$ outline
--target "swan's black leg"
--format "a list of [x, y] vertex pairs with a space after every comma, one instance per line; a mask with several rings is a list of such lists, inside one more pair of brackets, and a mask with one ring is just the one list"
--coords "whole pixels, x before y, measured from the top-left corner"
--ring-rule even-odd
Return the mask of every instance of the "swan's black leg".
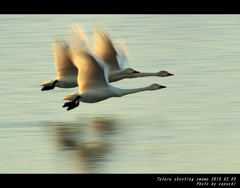
[[40, 90], [43, 91], [50, 90], [54, 89], [54, 86], [45, 86]]
[[65, 104], [61, 107], [67, 107], [71, 105], [73, 103], [71, 102], [68, 102], [64, 103]]
[[77, 100], [81, 98], [80, 96], [77, 96], [73, 101], [64, 103], [65, 104], [61, 107], [66, 107], [74, 104], [78, 101]]
[[45, 86], [40, 90], [42, 91], [51, 90], [55, 88], [55, 85], [58, 81], [59, 80], [55, 80], [51, 86]]
[[80, 102], [78, 101], [72, 105], [68, 106], [67, 111], [71, 110], [77, 107], [78, 107]]
[[77, 107], [78, 105], [79, 107], [79, 103], [78, 99], [82, 98], [79, 96], [78, 96], [74, 99], [76, 100], [72, 100], [74, 101], [63, 103], [65, 104], [61, 107], [69, 107], [67, 109], [68, 111]]

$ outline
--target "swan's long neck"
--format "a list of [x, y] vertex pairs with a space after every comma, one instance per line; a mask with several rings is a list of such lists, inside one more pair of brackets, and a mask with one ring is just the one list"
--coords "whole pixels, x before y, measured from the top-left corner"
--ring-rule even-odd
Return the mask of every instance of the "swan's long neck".
[[130, 74], [126, 77], [128, 78], [132, 78], [141, 77], [154, 76], [158, 76], [158, 73], [133, 73], [135, 74]]
[[124, 71], [125, 70], [121, 70], [117, 71], [113, 71], [109, 72], [109, 77], [119, 76], [123, 75]]
[[122, 74], [118, 72], [117, 73], [109, 75], [109, 82], [113, 82], [121, 80], [127, 78], [134, 78], [141, 77], [154, 76], [158, 76], [158, 73], [142, 73], [126, 74]]
[[131, 94], [144, 91], [149, 90], [150, 90], [150, 86], [145, 87], [132, 89], [122, 89], [116, 88], [117, 93], [117, 97], [121, 97], [125, 95]]

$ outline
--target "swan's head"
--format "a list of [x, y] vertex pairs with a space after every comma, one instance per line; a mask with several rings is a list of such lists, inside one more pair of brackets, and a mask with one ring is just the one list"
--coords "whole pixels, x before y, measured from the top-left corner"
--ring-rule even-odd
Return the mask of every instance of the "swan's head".
[[155, 90], [159, 89], [166, 88], [166, 86], [161, 85], [154, 83], [155, 84], [151, 84], [149, 87], [150, 90]]
[[172, 74], [166, 71], [163, 70], [158, 72], [158, 76], [161, 77], [174, 76], [174, 74]]
[[128, 74], [141, 73], [131, 68], [126, 68], [124, 69], [123, 69], [122, 73], [124, 74]]

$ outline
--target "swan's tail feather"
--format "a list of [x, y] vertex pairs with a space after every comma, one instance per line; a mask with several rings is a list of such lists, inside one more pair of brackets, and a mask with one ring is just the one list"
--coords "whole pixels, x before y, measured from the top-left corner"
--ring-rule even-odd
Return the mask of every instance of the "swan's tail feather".
[[69, 95], [65, 96], [62, 100], [67, 100], [72, 101], [77, 97], [73, 95]]
[[41, 86], [48, 86], [52, 85], [52, 80], [48, 81], [46, 81], [41, 84]]
[[49, 83], [45, 83], [45, 82], [40, 85], [42, 86], [49, 86], [51, 84]]

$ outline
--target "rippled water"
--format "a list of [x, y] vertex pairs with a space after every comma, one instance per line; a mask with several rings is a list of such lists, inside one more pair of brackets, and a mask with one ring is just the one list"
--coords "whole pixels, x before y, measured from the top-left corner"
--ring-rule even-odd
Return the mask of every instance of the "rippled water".
[[[240, 167], [240, 124], [239, 111], [240, 99], [239, 95], [240, 65], [240, 15], [234, 15], [0, 15], [0, 73], [1, 77], [0, 110], [0, 173], [240, 173]], [[40, 86], [42, 82], [55, 77], [54, 60], [52, 49], [52, 42], [55, 35], [61, 33], [67, 34], [67, 29], [75, 22], [80, 22], [91, 35], [94, 26], [103, 22], [109, 30], [112, 38], [123, 37], [130, 53], [129, 66], [141, 72], [157, 72], [161, 70], [167, 70], [176, 76], [167, 78], [152, 77], [123, 80], [112, 84], [121, 88], [136, 88], [146, 86], [152, 83], [166, 85], [167, 89], [143, 92], [118, 98], [111, 99], [94, 104], [81, 103], [79, 107], [69, 112], [62, 108], [62, 97], [77, 90], [77, 88], [69, 89], [56, 88], [52, 91], [42, 92]]]

